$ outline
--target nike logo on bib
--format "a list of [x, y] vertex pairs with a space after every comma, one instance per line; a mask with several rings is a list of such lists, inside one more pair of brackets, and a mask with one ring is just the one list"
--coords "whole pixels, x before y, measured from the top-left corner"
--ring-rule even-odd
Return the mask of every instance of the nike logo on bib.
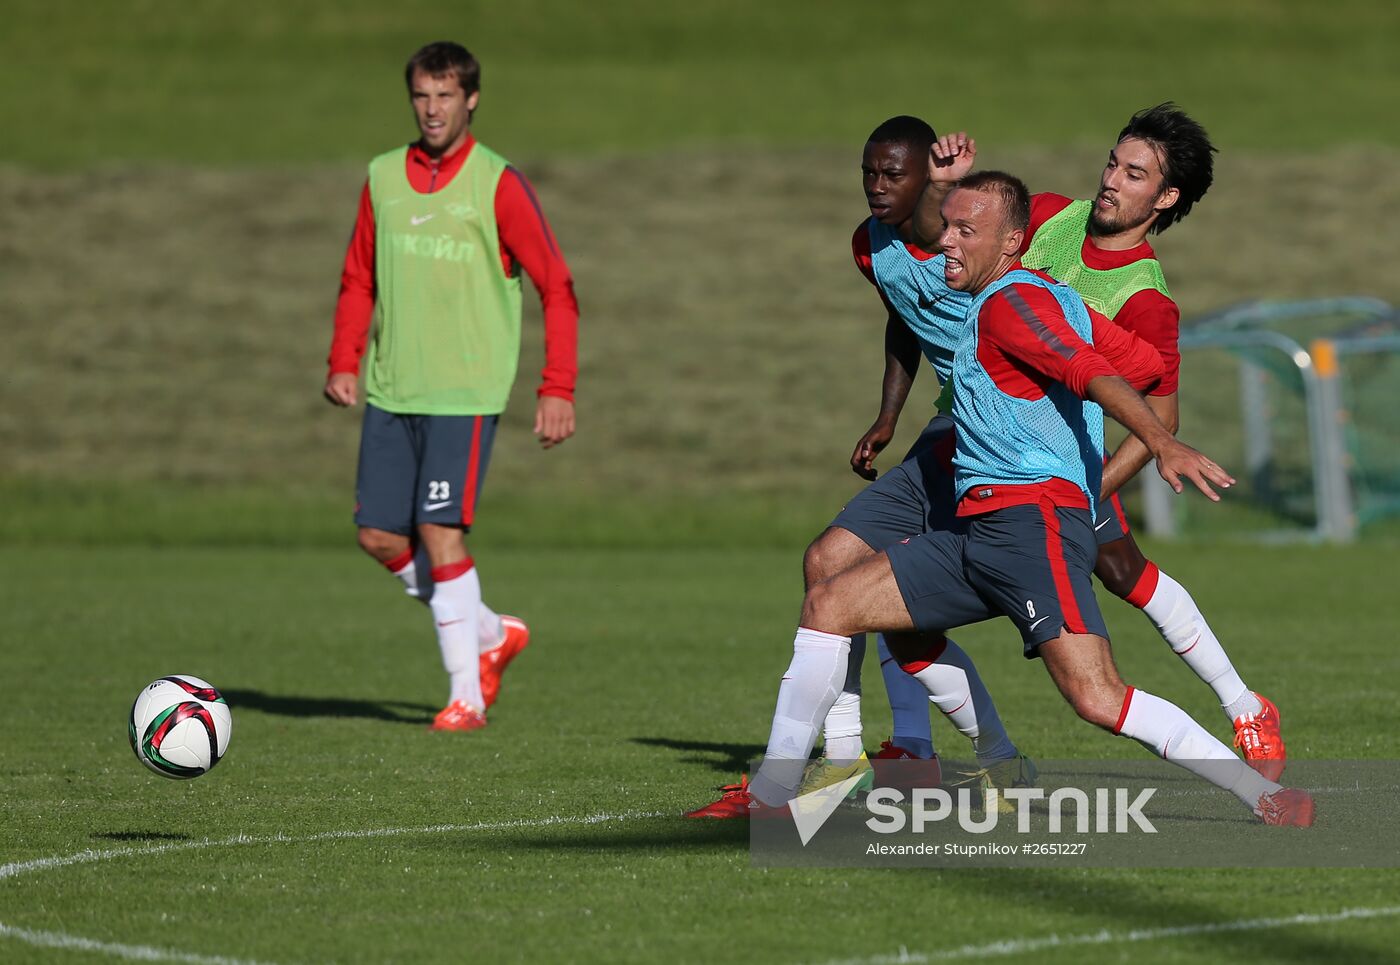
[[422, 224], [432, 219], [436, 215], [432, 214], [421, 216], [412, 216], [410, 219], [410, 225], [417, 226]]

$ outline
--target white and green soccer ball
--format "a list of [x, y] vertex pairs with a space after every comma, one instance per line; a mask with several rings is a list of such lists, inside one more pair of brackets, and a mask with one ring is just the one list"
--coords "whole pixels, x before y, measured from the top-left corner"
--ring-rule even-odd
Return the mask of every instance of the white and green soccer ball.
[[129, 719], [129, 737], [135, 755], [146, 767], [167, 778], [186, 779], [197, 777], [212, 769], [227, 751], [232, 728], [231, 713], [222, 695], [206, 680], [186, 674], [161, 677], [148, 685], [136, 696]]

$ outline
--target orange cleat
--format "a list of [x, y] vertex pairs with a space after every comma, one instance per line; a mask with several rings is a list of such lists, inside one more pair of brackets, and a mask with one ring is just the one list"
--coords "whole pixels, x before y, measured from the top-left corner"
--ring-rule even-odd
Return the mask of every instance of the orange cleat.
[[1256, 812], [1266, 825], [1309, 827], [1314, 823], [1315, 807], [1312, 797], [1304, 790], [1293, 788], [1282, 788], [1272, 793], [1260, 795]]
[[[880, 750], [870, 757], [874, 768], [876, 783], [881, 786], [893, 787], [907, 790], [920, 787], [939, 787], [942, 783], [941, 763], [937, 754], [928, 759], [919, 758], [911, 752], [888, 741], [882, 741]], [[902, 763], [880, 763], [897, 761]]]
[[483, 728], [488, 724], [484, 713], [459, 700], [452, 702], [437, 714], [429, 729], [433, 731], [471, 731]]
[[486, 708], [490, 708], [496, 700], [499, 692], [502, 674], [509, 664], [529, 643], [529, 630], [527, 625], [517, 617], [502, 615], [501, 620], [505, 633], [503, 641], [495, 647], [480, 654], [479, 660], [481, 687]]
[[1281, 735], [1279, 711], [1271, 700], [1255, 693], [1263, 708], [1259, 714], [1238, 716], [1233, 722], [1235, 734], [1234, 745], [1240, 748], [1247, 763], [1268, 780], [1277, 781], [1284, 771], [1286, 764], [1286, 748]]

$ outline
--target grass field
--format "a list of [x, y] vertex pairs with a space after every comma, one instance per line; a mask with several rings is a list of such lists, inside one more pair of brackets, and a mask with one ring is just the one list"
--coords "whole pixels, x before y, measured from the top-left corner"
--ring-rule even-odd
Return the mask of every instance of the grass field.
[[[520, 0], [506, 17], [488, 0], [450, 4], [254, 0], [193, 5], [157, 0], [96, 4], [75, 0], [10, 0], [0, 44], [0, 126], [27, 135], [8, 140], [3, 154], [30, 164], [80, 166], [111, 159], [276, 164], [334, 159], [359, 161], [406, 133], [400, 73], [409, 53], [430, 38], [456, 37], [484, 61], [481, 128], [494, 143], [515, 153], [602, 153], [727, 145], [847, 145], [860, 139], [882, 118], [900, 112], [934, 113], [941, 126], [978, 126], [1003, 143], [1099, 145], [1103, 121], [1170, 97], [1231, 118], [1219, 134], [1226, 149], [1314, 150], [1341, 143], [1395, 146], [1400, 135], [1377, 119], [1393, 108], [1397, 71], [1392, 44], [1400, 23], [1395, 6], [1373, 0], [1337, 0], [1324, 6], [1304, 2], [1171, 0], [1159, 6], [1122, 8], [1105, 17], [1093, 0], [1011, 0], [996, 17], [964, 15], [915, 0], [898, 0], [871, 10], [840, 2], [706, 0], [680, 9], [630, 0], [582, 6], [561, 0]], [[58, 105], [82, 112], [82, 123], [45, 137]]]
[[[814, 962], [1037, 939], [1394, 906], [1400, 876], [1390, 871], [863, 871], [750, 869], [744, 827], [697, 825], [679, 818], [758, 751], [794, 620], [795, 555], [789, 551], [626, 550], [522, 551], [481, 549], [487, 594], [502, 608], [530, 616], [536, 640], [509, 672], [491, 727], [477, 736], [435, 735], [424, 730], [443, 688], [425, 613], [352, 551], [39, 549], [0, 562], [0, 676], [12, 683], [0, 713], [0, 770], [5, 780], [0, 855], [15, 863], [92, 851], [122, 853], [64, 866], [0, 872], [0, 923], [103, 943], [260, 961], [410, 961], [473, 960], [710, 961], [742, 955], [757, 961]], [[1388, 590], [1387, 551], [1310, 552], [1222, 549], [1161, 552], [1162, 565], [1189, 579], [1247, 677], [1280, 701], [1292, 753], [1300, 757], [1395, 757], [1400, 717], [1388, 687], [1399, 668], [1391, 652], [1377, 650], [1388, 624], [1370, 603]], [[229, 756], [208, 777], [169, 783], [142, 770], [127, 750], [123, 721], [133, 694], [153, 675], [197, 671], [225, 689], [236, 723]], [[1395, 961], [1395, 918], [1105, 944], [1094, 960], [1225, 962]], [[1009, 728], [1032, 755], [1111, 757], [1133, 749], [1076, 721], [1003, 627], [985, 626], [961, 635], [999, 697]], [[1226, 729], [1217, 709], [1139, 617], [1115, 602], [1109, 613], [1126, 677], [1179, 700], [1219, 734]], [[5, 961], [78, 961], [80, 953], [0, 938]], [[888, 729], [873, 660], [866, 709], [871, 741]], [[1335, 724], [1337, 707], [1368, 707], [1365, 733]], [[1083, 961], [1083, 950], [1039, 950], [1024, 960]], [[941, 723], [935, 735], [954, 754], [961, 740]]]
[[[1400, 129], [1389, 122], [1400, 88], [1395, 4], [1180, 0], [1144, 9], [1022, 0], [962, 16], [928, 3], [608, 4], [429, 4], [13, 0], [0, 36], [0, 310], [6, 361], [0, 399], [0, 961], [690, 961], [1400, 962], [1400, 873], [1354, 870], [851, 871], [752, 868], [744, 829], [680, 820], [762, 748], [800, 597], [800, 550], [859, 484], [844, 462], [879, 400], [881, 308], [849, 262], [861, 139], [883, 117], [909, 111], [978, 136], [985, 163], [1019, 173], [1036, 189], [1089, 192], [1111, 138], [1132, 110], [1172, 97], [1203, 119], [1222, 148], [1215, 187], [1187, 222], [1154, 241], [1187, 318], [1242, 299], [1364, 293], [1400, 303], [1392, 261], [1400, 241]], [[583, 307], [579, 437], [544, 455], [527, 440], [540, 330], [529, 296], [521, 376], [495, 453], [474, 548], [492, 604], [530, 619], [535, 642], [509, 673], [489, 729], [461, 739], [426, 732], [444, 686], [427, 616], [354, 548], [349, 518], [358, 414], [332, 411], [319, 397], [341, 257], [368, 156], [412, 136], [398, 72], [411, 49], [440, 35], [462, 38], [486, 63], [478, 133], [531, 176], [569, 259]], [[1248, 680], [1279, 701], [1295, 758], [1400, 758], [1391, 525], [1352, 549], [1188, 543], [1150, 548], [1192, 590]], [[226, 691], [236, 724], [229, 757], [207, 778], [167, 783], [142, 769], [126, 747], [125, 716], [139, 687], [170, 671], [204, 675]], [[1114, 759], [1137, 749], [1079, 724], [1000, 625], [959, 633], [995, 692], [1012, 733], [1033, 756]], [[1105, 600], [1123, 674], [1227, 734], [1216, 705], [1136, 614]], [[1187, 359], [1182, 436], [1205, 446], [1236, 447], [1235, 382]], [[871, 749], [890, 727], [873, 658], [867, 666], [866, 737]], [[896, 450], [921, 426], [934, 387], [922, 378]], [[1394, 828], [1377, 830], [1377, 848], [1396, 849]], [[961, 740], [937, 724], [945, 752]]]

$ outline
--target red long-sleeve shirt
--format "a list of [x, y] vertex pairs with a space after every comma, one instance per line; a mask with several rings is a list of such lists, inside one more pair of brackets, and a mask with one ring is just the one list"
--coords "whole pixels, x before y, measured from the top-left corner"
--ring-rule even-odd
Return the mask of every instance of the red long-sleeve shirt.
[[[577, 376], [577, 338], [578, 308], [570, 272], [529, 181], [512, 166], [507, 168], [498, 182], [494, 203], [503, 273], [511, 276], [519, 266], [531, 279], [542, 301], [545, 335], [545, 361], [538, 394], [573, 400]], [[375, 219], [367, 180], [362, 190], [355, 225], [344, 263], [328, 362], [330, 374], [357, 373], [368, 341], [376, 295], [375, 268]], [[460, 170], [476, 142], [470, 134], [465, 145], [454, 153], [435, 160], [415, 144], [408, 150], [406, 165], [409, 184], [420, 193], [433, 193], [447, 186]]]
[[[1088, 344], [1070, 326], [1052, 292], [1031, 284], [1012, 284], [986, 300], [978, 316], [977, 360], [1002, 392], [1023, 399], [1042, 399], [1052, 383], [1061, 382], [1083, 399], [1093, 378], [1119, 375], [1140, 392], [1159, 382], [1166, 367], [1156, 347], [1090, 308], [1093, 344]], [[1047, 495], [1057, 505], [1087, 507], [1087, 499], [1076, 485], [1060, 478], [1043, 483], [974, 488], [959, 502], [958, 515], [976, 515], [1008, 506], [1026, 504]], [[1036, 271], [1037, 276], [1053, 281], [1047, 273]]]
[[[1178, 305], [1171, 299], [1152, 288], [1135, 293], [1127, 300], [1113, 319], [1116, 324], [1151, 343], [1161, 355], [1165, 368], [1162, 378], [1150, 395], [1169, 395], [1178, 391], [1180, 359], [1178, 342], [1180, 314]], [[1146, 241], [1134, 248], [1117, 251], [1099, 249], [1087, 236], [1081, 248], [1081, 258], [1090, 269], [1109, 270], [1129, 265], [1139, 260], [1155, 258], [1155, 252]], [[1030, 227], [1026, 234], [1021, 253], [1025, 253], [1039, 228], [1052, 217], [1073, 202], [1071, 198], [1052, 193], [1043, 193], [1032, 196]]]
[[[1013, 284], [996, 293], [984, 303], [978, 318], [977, 356], [980, 363], [1002, 392], [1023, 399], [1041, 399], [1053, 382], [1063, 383], [1081, 398], [1085, 398], [1089, 382], [1100, 376], [1121, 376], [1139, 392], [1159, 382], [1165, 366], [1155, 347], [1091, 308], [1087, 309], [1091, 320], [1093, 344], [1086, 343], [1069, 324], [1052, 292], [1033, 284]], [[1049, 280], [1044, 272], [1033, 272]]]

